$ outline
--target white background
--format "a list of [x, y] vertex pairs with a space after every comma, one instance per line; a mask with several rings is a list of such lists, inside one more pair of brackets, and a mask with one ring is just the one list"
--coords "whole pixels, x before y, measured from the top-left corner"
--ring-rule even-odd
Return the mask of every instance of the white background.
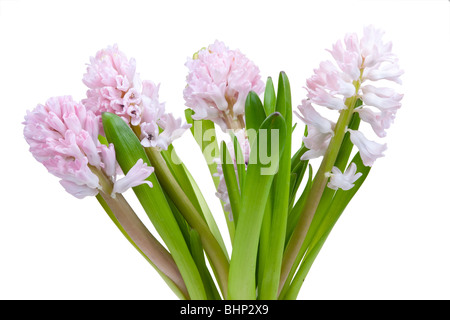
[[[362, 33], [363, 25], [372, 24], [386, 31], [386, 40], [391, 40], [405, 73], [400, 91], [404, 93], [403, 106], [385, 140], [388, 144], [386, 156], [376, 162], [370, 175], [333, 230], [304, 284], [298, 299], [450, 299], [450, 293], [450, 181], [449, 87], [450, 27], [449, 1], [205, 1], [4, 1], [0, 2], [0, 106], [3, 113], [0, 132], [0, 299], [172, 299], [176, 298], [147, 262], [132, 248], [104, 213], [94, 198], [79, 200], [66, 193], [55, 178], [31, 156], [22, 134], [25, 111], [53, 96], [70, 94], [77, 100], [83, 99], [86, 89], [81, 81], [88, 58], [105, 46], [115, 43], [130, 57], [135, 57], [141, 77], [161, 84], [160, 97], [168, 110], [181, 116], [184, 109], [183, 91], [187, 69], [184, 65], [187, 57], [217, 39], [224, 41], [230, 48], [238, 48], [260, 67], [263, 79], [270, 75], [276, 79], [282, 69], [290, 78], [294, 107], [305, 97], [304, 82], [323, 59], [330, 58], [325, 50], [348, 32]], [[224, 219], [205, 166], [192, 137], [187, 132], [176, 144], [178, 152], [198, 181], [220, 225], [224, 227]], [[300, 146], [300, 136], [296, 136], [294, 147]]]

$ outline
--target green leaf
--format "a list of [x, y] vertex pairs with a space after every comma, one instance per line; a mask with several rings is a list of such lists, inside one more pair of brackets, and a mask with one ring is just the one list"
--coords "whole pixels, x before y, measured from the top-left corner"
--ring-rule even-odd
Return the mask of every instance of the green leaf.
[[237, 138], [233, 133], [232, 135], [233, 143], [236, 161], [239, 183], [240, 190], [242, 190], [244, 185], [245, 178], [246, 172], [246, 166], [244, 156], [239, 142]]
[[[286, 139], [286, 123], [280, 113], [273, 113], [264, 121], [257, 133], [257, 138], [252, 142], [251, 149], [250, 160], [247, 169], [245, 184], [241, 196], [241, 210], [235, 236], [229, 274], [229, 299], [256, 299], [256, 294], [255, 274], [256, 268], [256, 262], [260, 231], [266, 205], [265, 201], [260, 201], [267, 198], [269, 194], [273, 178], [276, 172]], [[268, 162], [265, 156], [265, 148], [268, 148], [271, 157]], [[266, 135], [267, 140], [263, 139]]]
[[164, 190], [171, 199], [190, 226], [198, 231], [202, 240], [202, 244], [205, 250], [212, 262], [212, 266], [219, 277], [219, 283], [224, 294], [226, 296], [227, 291], [229, 262], [225, 252], [223, 252], [221, 247], [216, 238], [212, 233], [204, 218], [196, 209], [172, 175], [165, 161], [159, 151], [154, 148], [145, 148], [145, 152], [155, 169], [155, 174]]
[[233, 216], [233, 220], [236, 226], [239, 217], [240, 207], [240, 192], [238, 183], [236, 177], [236, 173], [233, 160], [232, 159], [229, 152], [225, 141], [222, 141], [221, 148], [221, 159], [222, 167], [224, 178], [226, 185], [232, 213]]
[[293, 204], [294, 204], [297, 192], [300, 185], [303, 179], [305, 171], [308, 166], [309, 161], [307, 160], [300, 160], [295, 167], [291, 169], [291, 174], [295, 177], [294, 181], [292, 181], [290, 194], [289, 203], [289, 208], [292, 208]]
[[268, 254], [270, 258], [266, 261], [265, 268], [261, 285], [259, 289], [259, 299], [268, 300], [272, 300], [277, 298], [285, 241], [286, 228], [289, 208], [290, 188], [291, 162], [291, 146], [292, 124], [292, 110], [290, 84], [288, 78], [284, 72], [281, 72], [279, 76], [276, 106], [276, 110], [284, 117], [287, 130], [284, 144], [284, 148], [280, 158], [279, 169], [274, 180], [273, 189], [274, 198], [270, 236], [269, 248]]
[[208, 205], [204, 199], [203, 195], [189, 171], [178, 156], [174, 147], [171, 144], [168, 149], [161, 151], [161, 153], [172, 174], [175, 178], [189, 199], [206, 222], [214, 236], [221, 246], [224, 252], [228, 256], [227, 251], [223, 239]]
[[245, 107], [245, 114], [246, 126], [249, 142], [251, 146], [253, 137], [249, 133], [256, 131], [261, 125], [266, 118], [266, 114], [263, 106], [258, 96], [254, 91], [250, 91], [246, 98]]
[[[199, 272], [179, 227], [174, 217], [160, 185], [154, 173], [147, 179], [153, 184], [152, 188], [145, 184], [134, 187], [133, 190], [152, 223], [171, 253], [186, 284], [191, 299], [205, 299], [206, 295]], [[146, 164], [152, 166], [137, 137], [128, 125], [119, 117], [110, 113], [102, 113], [102, 120], [106, 136], [108, 142], [113, 143], [115, 148], [117, 161], [125, 174], [136, 164], [137, 160], [142, 159]]]
[[276, 99], [276, 95], [272, 79], [271, 77], [268, 77], [266, 84], [264, 96], [264, 108], [267, 116], [275, 112]]
[[[289, 81], [287, 75], [282, 71], [279, 76], [278, 85], [278, 89], [276, 103], [276, 111], [281, 113], [286, 119], [288, 117], [292, 118], [292, 111], [291, 94]], [[292, 127], [292, 124], [287, 127], [290, 128]]]
[[301, 158], [306, 151], [308, 150], [306, 147], [302, 146], [303, 147], [299, 148], [292, 158], [291, 161], [291, 170], [293, 170], [294, 172], [295, 169], [302, 160], [301, 159]]
[[191, 229], [190, 234], [190, 244], [192, 255], [196, 263], [203, 281], [208, 300], [220, 300], [221, 298], [205, 262], [204, 254], [200, 236], [195, 229]]
[[[269, 245], [271, 240], [270, 235], [271, 226], [272, 222], [273, 194], [271, 190], [266, 203], [263, 220], [261, 228], [259, 245], [258, 252], [257, 278], [258, 288], [260, 288], [262, 284], [265, 266], [267, 262], [270, 258], [269, 253]], [[274, 183], [272, 183], [272, 189]]]
[[201, 213], [203, 213], [196, 196], [194, 190], [188, 177], [184, 166], [181, 160], [178, 156], [173, 145], [169, 145], [168, 150], [161, 150], [161, 154], [163, 157], [172, 174], [175, 178], [183, 190], [197, 210]]

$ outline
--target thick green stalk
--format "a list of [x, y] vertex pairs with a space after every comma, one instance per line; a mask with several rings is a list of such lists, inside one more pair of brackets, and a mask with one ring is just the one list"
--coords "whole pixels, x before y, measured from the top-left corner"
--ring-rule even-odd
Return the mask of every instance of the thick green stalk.
[[141, 249], [137, 245], [130, 236], [121, 225], [111, 210], [106, 202], [99, 193], [96, 197], [99, 202], [107, 214], [116, 226], [135, 249], [143, 256], [158, 273], [166, 283], [172, 290], [180, 299], [185, 300], [189, 298], [184, 282], [182, 288], [184, 289], [180, 289], [177, 284], [159, 269]]
[[121, 194], [116, 194], [115, 198], [113, 198], [107, 194], [100, 192], [101, 196], [113, 213], [115, 217], [126, 233], [132, 240], [144, 255], [162, 272], [173, 281], [186, 297], [189, 296], [188, 292], [182, 277], [171, 255], [158, 241], [149, 231], [142, 222], [128, 203]]
[[[289, 241], [284, 254], [281, 274], [280, 289], [284, 284], [301, 248], [319, 203], [328, 180], [326, 173], [331, 172], [337, 157], [348, 126], [350, 122], [357, 99], [357, 95], [346, 100], [346, 109], [342, 110], [335, 128], [335, 133], [324, 156], [311, 188], [310, 194], [306, 202], [299, 220], [295, 229]], [[359, 88], [359, 83], [355, 86], [357, 92]]]
[[229, 263], [228, 258], [217, 240], [211, 232], [208, 226], [181, 188], [171, 173], [159, 151], [154, 148], [145, 148], [146, 153], [152, 165], [155, 169], [155, 173], [161, 185], [175, 204], [191, 227], [195, 229], [199, 234], [205, 251], [211, 260], [214, 269], [219, 278], [218, 280], [221, 290], [225, 298], [227, 292]]
[[[206, 295], [198, 269], [192, 257], [191, 253], [175, 219], [159, 182], [153, 173], [146, 179], [152, 183], [153, 188], [146, 184], [142, 184], [132, 188], [137, 198], [157, 231], [166, 245], [179, 269], [188, 290], [191, 299], [206, 299]], [[127, 124], [117, 115], [106, 112], [102, 114], [102, 120], [106, 136], [108, 142], [113, 143], [116, 151], [116, 159], [125, 174], [134, 166], [139, 159], [142, 159], [147, 165], [152, 166], [139, 140]]]

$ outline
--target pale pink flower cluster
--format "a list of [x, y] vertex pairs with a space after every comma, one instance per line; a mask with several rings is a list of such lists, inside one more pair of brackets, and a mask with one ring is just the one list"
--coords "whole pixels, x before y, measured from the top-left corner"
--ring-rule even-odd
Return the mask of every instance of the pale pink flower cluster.
[[[369, 123], [376, 135], [381, 138], [386, 136], [386, 131], [394, 120], [397, 111], [401, 106], [402, 94], [397, 94], [393, 88], [375, 86], [374, 83], [379, 80], [386, 80], [401, 83], [400, 77], [403, 73], [398, 64], [398, 59], [392, 52], [392, 42], [385, 43], [382, 39], [383, 32], [370, 26], [364, 28], [363, 35], [360, 40], [355, 33], [345, 35], [344, 41], [337, 41], [330, 51], [335, 63], [326, 60], [320, 64], [318, 69], [314, 69], [314, 75], [306, 81], [307, 97], [298, 108], [301, 114], [297, 114], [305, 123], [308, 127], [308, 136], [304, 138], [304, 144], [309, 150], [303, 155], [302, 159], [310, 159], [324, 155], [333, 136], [336, 123], [323, 117], [314, 109], [313, 104], [340, 111], [347, 109], [346, 101], [351, 98], [358, 98], [363, 101], [363, 105], [355, 109], [362, 121]], [[382, 157], [387, 145], [367, 139], [362, 132], [348, 129], [351, 141], [359, 150], [364, 166], [372, 166], [377, 158]], [[343, 175], [336, 171], [334, 175]], [[341, 181], [336, 177], [334, 181]]]
[[[217, 173], [214, 174], [214, 176], [218, 176], [220, 178], [219, 183], [217, 189], [216, 195], [223, 203], [224, 211], [229, 213], [229, 218], [232, 222], [233, 217], [226, 183], [224, 177], [221, 160], [217, 158], [213, 160], [217, 163]], [[249, 161], [250, 153], [250, 145], [244, 129], [242, 129], [235, 132], [236, 137], [240, 146], [245, 164], [246, 169]], [[237, 162], [236, 156], [234, 150], [234, 146], [233, 142], [228, 142], [227, 147], [234, 165], [235, 170], [236, 174], [236, 179], [238, 179]]]
[[240, 129], [245, 127], [244, 112], [245, 114], [245, 101], [249, 92], [253, 91], [259, 95], [264, 89], [264, 84], [260, 77], [260, 72], [258, 67], [243, 54], [238, 50], [230, 50], [223, 42], [215, 41], [214, 43], [196, 53], [193, 58], [189, 58], [185, 65], [188, 67], [189, 71], [187, 78], [187, 86], [184, 90], [184, 97], [186, 106], [190, 108], [195, 112], [192, 119], [207, 119], [212, 121], [219, 125], [223, 131], [230, 129]]
[[[157, 147], [164, 150], [177, 138], [181, 136], [190, 125], [181, 123], [181, 119], [175, 119], [173, 115], [165, 112], [164, 104], [159, 102], [159, 86], [148, 80], [141, 80], [140, 75], [136, 71], [136, 61], [132, 58], [128, 60], [125, 54], [119, 50], [117, 44], [98, 51], [95, 57], [92, 57], [83, 78], [83, 82], [88, 86], [87, 97], [83, 101], [87, 109], [100, 116], [102, 112], [111, 112], [121, 117], [132, 126], [139, 126], [141, 134], [140, 138], [143, 147]], [[161, 134], [159, 128], [163, 130]]]
[[124, 178], [116, 180], [116, 174], [118, 167], [116, 160], [114, 147], [111, 143], [108, 147], [100, 143], [98, 139], [99, 129], [99, 117], [91, 111], [87, 110], [83, 104], [76, 102], [69, 96], [49, 98], [45, 105], [39, 104], [32, 112], [28, 111], [25, 120], [24, 136], [30, 147], [30, 151], [36, 159], [46, 167], [49, 172], [60, 178], [60, 182], [66, 191], [78, 198], [95, 195], [105, 188], [102, 184], [105, 180], [113, 186], [111, 194], [114, 198], [116, 193], [123, 193], [129, 188], [145, 183], [151, 186], [150, 182], [145, 179], [153, 172], [153, 168], [148, 166], [140, 159]]

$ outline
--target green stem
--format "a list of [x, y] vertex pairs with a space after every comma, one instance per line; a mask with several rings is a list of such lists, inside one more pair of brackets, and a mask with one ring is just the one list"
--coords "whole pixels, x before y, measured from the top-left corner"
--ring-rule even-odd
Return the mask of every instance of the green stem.
[[158, 150], [154, 148], [145, 148], [146, 153], [152, 165], [155, 169], [155, 173], [161, 185], [173, 201], [191, 227], [195, 229], [199, 234], [205, 251], [211, 260], [213, 266], [219, 279], [218, 280], [221, 290], [225, 298], [227, 293], [229, 263], [228, 259], [219, 243], [210, 230], [208, 226], [179, 185], [171, 173], [163, 158]]
[[160, 270], [158, 268], [144, 253], [136, 244], [131, 238], [120, 224], [116, 217], [100, 194], [99, 193], [96, 197], [98, 201], [101, 205], [107, 214], [116, 226], [130, 243], [150, 264], [158, 273], [161, 277], [177, 296], [179, 298], [182, 300], [186, 300], [190, 297], [185, 293], [184, 294], [172, 280]]
[[[153, 236], [138, 217], [128, 203], [121, 194], [116, 194], [115, 199], [107, 194], [100, 192], [100, 196], [103, 201], [107, 206], [113, 214], [115, 219], [111, 217], [122, 232], [137, 249], [159, 270], [166, 276], [173, 281], [185, 297], [189, 297], [188, 291], [180, 273], [171, 255]], [[101, 203], [100, 198], [97, 197]]]
[[[294, 265], [295, 261], [305, 239], [308, 230], [310, 226], [328, 180], [326, 173], [331, 172], [337, 157], [348, 126], [350, 122], [357, 99], [356, 95], [346, 100], [346, 109], [342, 110], [339, 118], [336, 124], [334, 137], [331, 140], [315, 178], [308, 198], [306, 202], [299, 220], [289, 241], [284, 254], [282, 268], [281, 272], [280, 289], [282, 288], [288, 276], [291, 269]], [[359, 89], [359, 82], [355, 85], [356, 93]]]

